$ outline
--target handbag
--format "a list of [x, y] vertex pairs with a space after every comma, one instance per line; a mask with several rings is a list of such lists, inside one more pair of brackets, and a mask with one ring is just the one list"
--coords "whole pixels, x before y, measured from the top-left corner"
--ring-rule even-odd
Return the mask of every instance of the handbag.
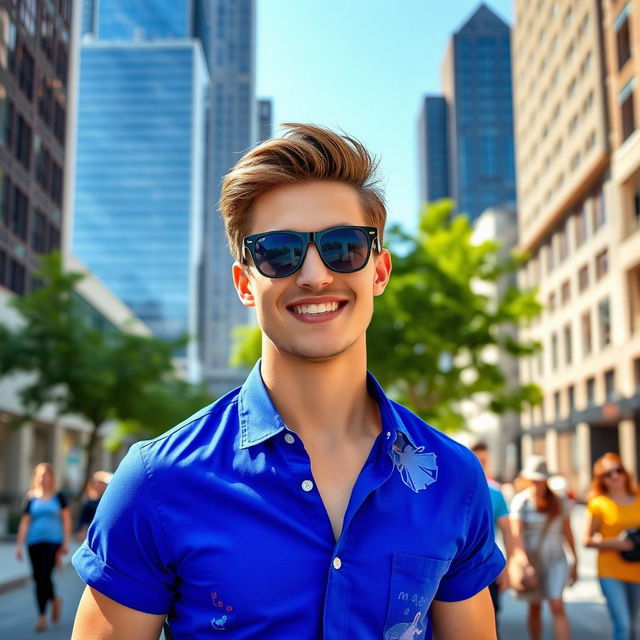
[[630, 540], [634, 543], [634, 547], [630, 550], [619, 552], [624, 560], [630, 562], [640, 562], [640, 528], [630, 528], [625, 531], [625, 538]]
[[508, 564], [508, 572], [510, 584], [515, 591], [520, 594], [531, 593], [539, 588], [539, 579], [535, 567], [536, 559], [541, 549], [543, 542], [552, 520], [550, 513], [546, 519], [534, 552], [529, 554], [530, 559], [519, 555], [511, 559]]

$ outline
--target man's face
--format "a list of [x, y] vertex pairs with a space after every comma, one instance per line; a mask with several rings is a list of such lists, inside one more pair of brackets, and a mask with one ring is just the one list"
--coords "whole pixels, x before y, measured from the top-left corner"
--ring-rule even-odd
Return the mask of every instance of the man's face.
[[[332, 271], [323, 263], [314, 244], [310, 244], [303, 264], [294, 274], [281, 278], [268, 278], [258, 273], [247, 251], [247, 265], [234, 265], [234, 281], [243, 305], [256, 307], [258, 321], [263, 331], [263, 352], [269, 349], [309, 360], [326, 360], [345, 352], [357, 344], [364, 345], [365, 333], [373, 312], [373, 296], [383, 293], [391, 270], [390, 256], [385, 249], [380, 253], [373, 251], [366, 266], [361, 271], [345, 274]], [[277, 230], [305, 232], [317, 231], [340, 225], [367, 225], [357, 191], [349, 185], [336, 182], [319, 181], [281, 187], [271, 190], [256, 200], [251, 210], [251, 226], [248, 235]]]

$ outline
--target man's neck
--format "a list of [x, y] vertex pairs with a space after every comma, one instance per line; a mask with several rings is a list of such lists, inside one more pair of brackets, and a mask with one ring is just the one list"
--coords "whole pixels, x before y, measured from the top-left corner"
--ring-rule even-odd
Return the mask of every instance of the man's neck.
[[367, 391], [366, 368], [366, 350], [356, 349], [352, 352], [321, 362], [306, 361], [286, 354], [264, 353], [261, 365], [261, 374], [273, 403], [287, 426], [298, 434], [306, 446], [328, 450], [338, 447], [347, 439], [374, 438], [380, 431], [380, 420], [377, 405]]

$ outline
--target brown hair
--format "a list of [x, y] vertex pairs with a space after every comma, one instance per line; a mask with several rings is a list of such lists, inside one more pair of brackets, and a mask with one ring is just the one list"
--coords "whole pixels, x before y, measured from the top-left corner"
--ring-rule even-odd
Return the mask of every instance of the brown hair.
[[[536, 511], [540, 513], [545, 513], [552, 517], [560, 515], [562, 508], [560, 499], [556, 493], [549, 487], [545, 480], [545, 487], [544, 492], [540, 495], [536, 494], [535, 499]], [[519, 492], [534, 485], [534, 481], [518, 476], [516, 479], [516, 491]]]
[[638, 491], [636, 487], [633, 479], [624, 466], [623, 462], [619, 454], [612, 452], [607, 452], [595, 461], [593, 467], [593, 480], [588, 495], [588, 499], [607, 494], [607, 490], [603, 482], [604, 462], [613, 462], [621, 469], [625, 477], [625, 489], [629, 495], [636, 495]]
[[224, 221], [227, 238], [232, 255], [239, 262], [242, 258], [242, 242], [250, 227], [250, 210], [255, 200], [268, 191], [277, 187], [315, 181], [336, 181], [351, 185], [359, 192], [367, 224], [377, 227], [381, 241], [386, 219], [386, 210], [382, 193], [375, 176], [377, 162], [359, 141], [347, 135], [339, 135], [327, 129], [308, 124], [286, 123], [283, 137], [265, 141], [245, 154], [225, 177], [222, 184], [219, 208]]

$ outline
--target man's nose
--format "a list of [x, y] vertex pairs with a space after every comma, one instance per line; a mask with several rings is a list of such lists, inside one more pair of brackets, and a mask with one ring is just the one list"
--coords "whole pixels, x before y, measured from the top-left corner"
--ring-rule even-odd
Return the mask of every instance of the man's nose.
[[298, 286], [308, 288], [317, 288], [325, 286], [333, 281], [333, 272], [324, 264], [314, 243], [309, 243], [304, 261], [302, 265], [296, 274], [296, 278]]

